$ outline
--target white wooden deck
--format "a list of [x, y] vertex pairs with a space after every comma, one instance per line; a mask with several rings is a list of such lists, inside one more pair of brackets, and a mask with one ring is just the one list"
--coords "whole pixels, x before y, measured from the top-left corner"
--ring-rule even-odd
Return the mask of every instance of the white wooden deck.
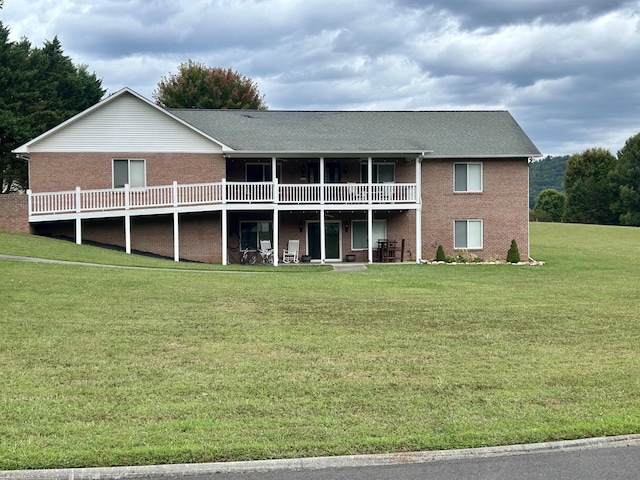
[[353, 183], [325, 184], [280, 184], [273, 182], [229, 182], [223, 181], [215, 183], [191, 184], [177, 184], [139, 188], [131, 188], [83, 190], [79, 187], [71, 191], [35, 193], [29, 190], [29, 221], [34, 222], [80, 217], [84, 218], [138, 214], [152, 215], [177, 210], [181, 212], [215, 210], [232, 208], [247, 209], [276, 209], [281, 207], [325, 208], [332, 205], [337, 206], [368, 208], [384, 206], [399, 208], [410, 208], [419, 202], [417, 185], [412, 183], [367, 184]]

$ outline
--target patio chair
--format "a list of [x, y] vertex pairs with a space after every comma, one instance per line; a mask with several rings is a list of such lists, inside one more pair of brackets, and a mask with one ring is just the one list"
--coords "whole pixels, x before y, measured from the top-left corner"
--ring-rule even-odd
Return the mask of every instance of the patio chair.
[[260, 240], [260, 247], [258, 251], [262, 258], [264, 263], [273, 263], [273, 251], [270, 240]]
[[367, 199], [366, 193], [363, 190], [364, 185], [348, 182], [348, 201], [355, 202], [365, 202]]
[[299, 240], [289, 240], [287, 248], [283, 250], [283, 260], [282, 258], [283, 263], [298, 263]]

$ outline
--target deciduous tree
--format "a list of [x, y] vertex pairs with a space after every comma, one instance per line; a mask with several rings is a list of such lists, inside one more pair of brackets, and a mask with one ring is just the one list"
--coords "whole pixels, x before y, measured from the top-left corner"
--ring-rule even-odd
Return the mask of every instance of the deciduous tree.
[[203, 64], [190, 61], [179, 66], [179, 72], [162, 78], [153, 94], [153, 98], [159, 105], [169, 108], [233, 109], [259, 109], [263, 110], [267, 108], [255, 82], [230, 68], [226, 69], [216, 67], [210, 68]]
[[609, 183], [609, 175], [616, 165], [616, 158], [608, 150], [601, 148], [592, 148], [570, 157], [567, 163], [564, 180], [564, 187], [566, 195], [565, 221], [579, 223], [610, 224], [617, 224], [618, 222], [610, 207], [615, 195]]
[[538, 214], [542, 212], [546, 213], [552, 222], [561, 222], [564, 214], [565, 204], [565, 195], [554, 189], [546, 189], [541, 191], [537, 198], [535, 206], [533, 210]]

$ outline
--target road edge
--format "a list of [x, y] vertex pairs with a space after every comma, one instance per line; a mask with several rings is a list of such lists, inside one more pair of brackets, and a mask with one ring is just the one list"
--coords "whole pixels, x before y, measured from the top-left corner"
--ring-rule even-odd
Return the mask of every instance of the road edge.
[[640, 445], [640, 434], [627, 435], [529, 444], [433, 451], [381, 454], [358, 455], [249, 461], [204, 463], [200, 464], [179, 464], [146, 466], [33, 470], [0, 471], [0, 480], [121, 480], [151, 477], [159, 479], [164, 478], [178, 478], [188, 476], [234, 473], [261, 472], [284, 470], [312, 470], [330, 468], [343, 468], [423, 463], [450, 460], [457, 460], [544, 453], [610, 447], [608, 448]]

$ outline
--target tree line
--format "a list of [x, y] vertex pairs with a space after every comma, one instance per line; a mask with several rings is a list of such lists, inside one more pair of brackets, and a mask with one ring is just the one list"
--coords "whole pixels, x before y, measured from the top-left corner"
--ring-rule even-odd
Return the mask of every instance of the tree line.
[[70, 58], [64, 55], [61, 44], [57, 37], [50, 41], [46, 41], [42, 47], [35, 49], [25, 37], [17, 42], [9, 41], [10, 30], [0, 23], [0, 193], [26, 189], [27, 185], [27, 163], [24, 159], [16, 158], [12, 150], [99, 101], [105, 92], [101, 86], [101, 80], [93, 73], [89, 73], [85, 65], [75, 66]]
[[608, 150], [601, 148], [591, 148], [571, 156], [567, 159], [563, 179], [563, 192], [555, 188], [546, 188], [538, 194], [532, 214], [533, 219], [547, 221], [614, 225], [640, 226], [640, 133], [629, 138], [622, 149], [615, 156]]
[[[28, 188], [28, 165], [25, 159], [16, 157], [11, 151], [100, 101], [106, 92], [95, 73], [89, 73], [87, 65], [75, 65], [69, 57], [65, 56], [60, 42], [56, 37], [39, 48], [32, 46], [28, 39], [24, 38], [17, 42], [9, 40], [10, 30], [0, 22], [0, 194], [23, 191]], [[263, 97], [252, 80], [229, 68], [209, 67], [191, 60], [179, 66], [178, 73], [162, 77], [153, 95], [157, 104], [169, 108], [234, 108], [267, 109]]]

